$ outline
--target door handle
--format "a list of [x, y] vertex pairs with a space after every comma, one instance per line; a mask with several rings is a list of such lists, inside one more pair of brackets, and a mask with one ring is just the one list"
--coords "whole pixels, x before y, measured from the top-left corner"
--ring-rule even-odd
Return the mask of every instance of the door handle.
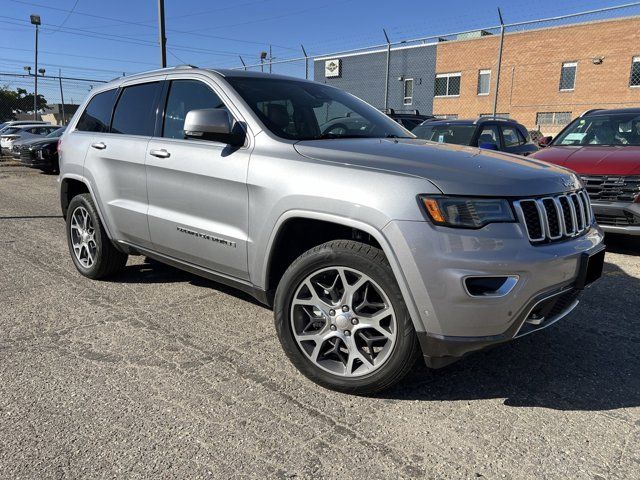
[[164, 149], [153, 149], [155, 150], [150, 150], [149, 154], [156, 157], [161, 158], [168, 158], [170, 157], [170, 153]]
[[91, 147], [100, 150], [102, 150], [106, 148], [106, 144], [103, 142], [98, 142], [91, 144]]

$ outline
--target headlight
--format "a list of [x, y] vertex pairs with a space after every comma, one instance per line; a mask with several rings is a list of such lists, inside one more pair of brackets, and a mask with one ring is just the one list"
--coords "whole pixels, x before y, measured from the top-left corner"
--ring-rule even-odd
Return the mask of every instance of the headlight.
[[499, 199], [437, 196], [420, 196], [419, 199], [431, 221], [437, 225], [459, 228], [470, 228], [477, 229], [491, 223], [516, 222], [509, 200]]

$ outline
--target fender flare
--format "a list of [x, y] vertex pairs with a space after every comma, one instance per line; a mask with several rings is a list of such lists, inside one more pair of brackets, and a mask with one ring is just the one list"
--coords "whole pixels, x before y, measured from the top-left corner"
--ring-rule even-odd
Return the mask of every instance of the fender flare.
[[113, 237], [101, 209], [100, 203], [97, 201], [96, 196], [92, 187], [89, 181], [83, 176], [76, 174], [68, 173], [59, 179], [60, 185], [60, 200], [62, 200], [61, 196], [62, 194], [63, 183], [67, 180], [71, 180], [78, 181], [82, 183], [86, 186], [88, 191], [92, 198], [100, 219], [102, 225], [108, 238], [113, 241]]
[[303, 210], [290, 210], [283, 213], [278, 219], [273, 228], [266, 248], [267, 258], [263, 266], [260, 280], [262, 285], [267, 285], [269, 273], [273, 256], [273, 245], [284, 224], [289, 220], [299, 218], [324, 221], [362, 230], [373, 237], [381, 247], [390, 265], [399, 287], [417, 333], [425, 330], [419, 312], [415, 303], [407, 282], [394, 251], [389, 242], [382, 232], [383, 227], [379, 229], [367, 223], [350, 218], [322, 212]]

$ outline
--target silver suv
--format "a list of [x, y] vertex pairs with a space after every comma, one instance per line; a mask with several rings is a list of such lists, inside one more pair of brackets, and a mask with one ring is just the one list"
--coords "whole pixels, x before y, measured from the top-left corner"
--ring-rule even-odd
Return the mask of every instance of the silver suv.
[[123, 270], [129, 255], [145, 255], [250, 293], [274, 310], [276, 331], [287, 356], [304, 375], [326, 387], [350, 393], [371, 393], [391, 386], [406, 374], [420, 353], [431, 368], [443, 367], [470, 352], [522, 336], [550, 325], [577, 307], [577, 293], [601, 275], [604, 258], [603, 234], [596, 224], [582, 184], [572, 172], [550, 164], [477, 148], [437, 144], [420, 140], [385, 115], [348, 93], [315, 82], [258, 73], [178, 67], [122, 78], [96, 89], [71, 121], [60, 142], [60, 196], [71, 258], [82, 275], [99, 279]]

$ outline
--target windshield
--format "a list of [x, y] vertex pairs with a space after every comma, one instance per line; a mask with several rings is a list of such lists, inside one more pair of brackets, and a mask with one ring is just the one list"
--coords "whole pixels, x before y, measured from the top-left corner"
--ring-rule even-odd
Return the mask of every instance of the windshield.
[[454, 125], [448, 124], [434, 125], [429, 122], [425, 122], [414, 129], [412, 133], [418, 137], [424, 139], [440, 143], [444, 143], [462, 145], [469, 145], [476, 129], [475, 125]]
[[63, 133], [65, 129], [66, 128], [59, 128], [55, 130], [54, 130], [45, 137], [48, 138], [55, 138], [60, 137]]
[[571, 124], [554, 140], [553, 145], [573, 146], [598, 145], [610, 146], [615, 145], [640, 145], [640, 116], [636, 113], [630, 113], [626, 114], [595, 115], [583, 118], [578, 118]]
[[271, 132], [280, 137], [292, 140], [314, 140], [340, 138], [414, 138], [410, 133], [394, 121], [368, 104], [347, 93], [337, 89], [319, 84], [294, 80], [241, 77], [226, 77], [228, 81]]

